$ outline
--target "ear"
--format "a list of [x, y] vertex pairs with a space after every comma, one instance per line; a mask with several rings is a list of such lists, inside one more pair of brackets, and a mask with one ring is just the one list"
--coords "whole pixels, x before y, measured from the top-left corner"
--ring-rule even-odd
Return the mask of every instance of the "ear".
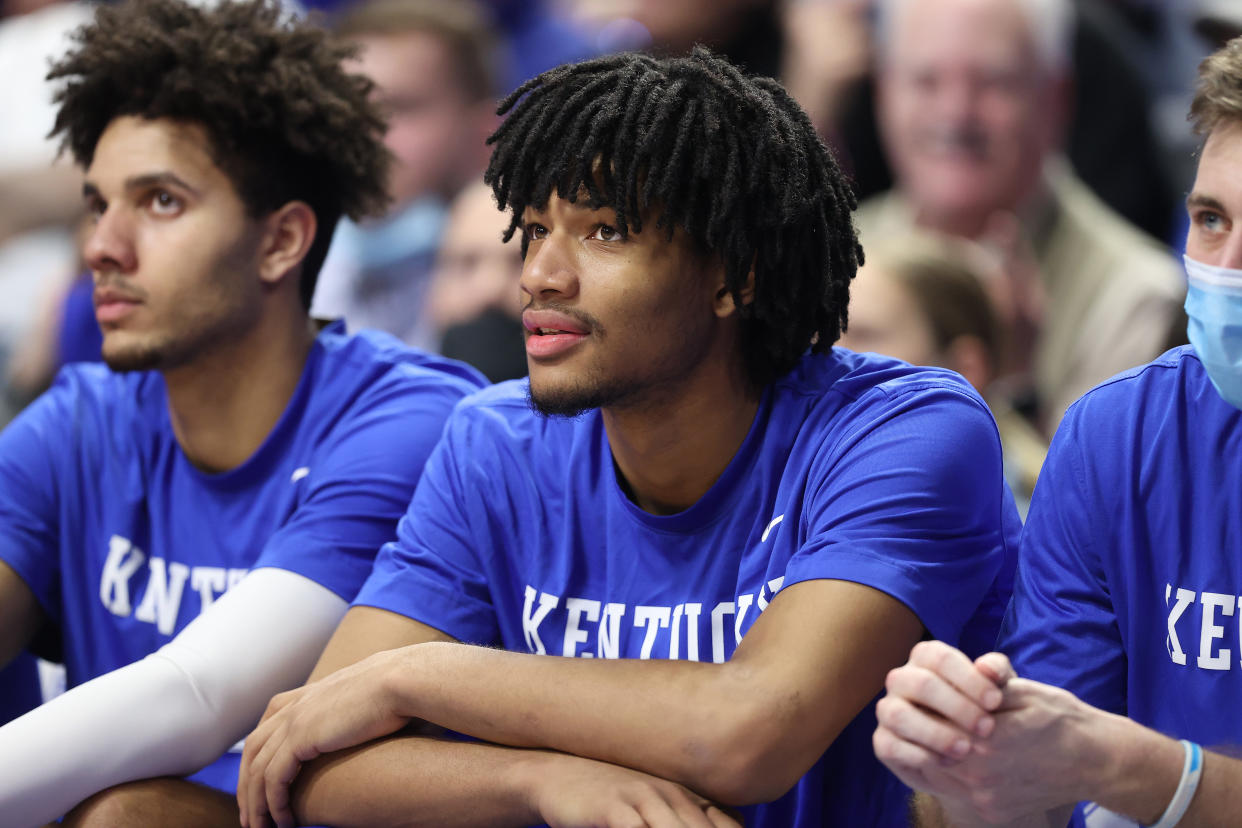
[[[737, 307], [733, 294], [725, 284], [725, 274], [723, 264], [718, 264], [716, 268], [717, 274], [716, 284], [717, 288], [714, 298], [714, 311], [717, 317], [724, 318], [734, 314]], [[746, 282], [740, 293], [741, 302], [743, 306], [750, 304], [754, 298], [755, 274], [753, 261], [748, 273]]]
[[994, 379], [994, 371], [992, 359], [981, 339], [973, 335], [963, 334], [952, 340], [945, 349], [942, 365], [961, 374], [978, 392], [983, 393]]
[[259, 274], [264, 283], [273, 286], [299, 265], [307, 254], [316, 234], [317, 220], [313, 210], [303, 201], [291, 201], [270, 214], [264, 222], [264, 234], [260, 251]]

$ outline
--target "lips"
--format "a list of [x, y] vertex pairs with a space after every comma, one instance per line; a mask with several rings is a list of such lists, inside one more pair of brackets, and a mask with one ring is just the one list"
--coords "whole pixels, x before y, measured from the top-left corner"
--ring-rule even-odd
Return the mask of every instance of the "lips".
[[568, 315], [557, 311], [528, 309], [522, 315], [523, 325], [527, 332], [526, 343], [527, 355], [535, 359], [549, 359], [562, 355], [580, 344], [590, 334], [588, 326]]
[[97, 320], [101, 325], [116, 322], [128, 315], [131, 311], [141, 303], [141, 299], [133, 294], [113, 288], [96, 288], [93, 297]]

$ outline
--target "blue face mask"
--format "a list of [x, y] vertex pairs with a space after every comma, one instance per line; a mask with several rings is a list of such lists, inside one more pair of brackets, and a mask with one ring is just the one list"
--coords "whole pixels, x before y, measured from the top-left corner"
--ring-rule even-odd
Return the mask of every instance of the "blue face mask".
[[1242, 270], [1210, 266], [1184, 256], [1185, 266], [1189, 281], [1185, 309], [1188, 316], [1188, 337], [1216, 389], [1224, 400], [1236, 408], [1242, 409]]

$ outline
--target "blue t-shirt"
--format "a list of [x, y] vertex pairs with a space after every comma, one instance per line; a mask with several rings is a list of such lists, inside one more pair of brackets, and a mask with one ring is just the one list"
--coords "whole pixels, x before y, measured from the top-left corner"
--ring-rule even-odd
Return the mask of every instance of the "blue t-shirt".
[[[135, 661], [160, 648], [252, 568], [275, 567], [297, 572], [351, 601], [368, 574], [378, 548], [391, 539], [452, 406], [484, 383], [468, 366], [405, 348], [385, 334], [343, 335], [339, 322], [319, 335], [311, 349], [299, 383], [280, 420], [257, 451], [238, 468], [219, 474], [206, 474], [188, 462], [173, 434], [162, 375], [152, 372], [117, 374], [100, 365], [71, 365], [62, 370], [53, 386], [0, 434], [0, 555], [24, 579], [61, 632], [68, 683], [71, 687]], [[197, 778], [226, 789], [236, 784], [237, 756], [225, 757]]]
[[1194, 351], [1188, 346], [1169, 351], [1148, 365], [1128, 371], [1095, 388], [1067, 410], [1042, 469], [1023, 536], [1013, 601], [999, 641], [1020, 675], [1065, 688], [1089, 704], [1122, 715], [1167, 734], [1235, 751], [1242, 739], [1242, 555], [1237, 554], [1242, 533], [1242, 413], [1219, 397]]
[[[858, 582], [886, 592], [913, 609], [933, 636], [956, 643], [997, 581], [1010, 543], [1016, 547], [1017, 515], [1002, 479], [999, 439], [989, 410], [957, 375], [839, 349], [830, 354], [805, 357], [792, 373], [766, 390], [748, 436], [716, 483], [696, 504], [681, 513], [658, 517], [636, 507], [620, 489], [599, 411], [573, 419], [540, 417], [529, 408], [525, 380], [506, 383], [478, 393], [457, 407], [393, 542], [385, 546], [355, 603], [399, 612], [464, 641], [535, 653], [583, 657], [684, 659], [723, 662], [782, 586], [824, 577]], [[873, 757], [874, 710], [869, 704], [790, 793], [773, 803], [745, 809], [747, 826], [905, 825], [906, 791]], [[977, 637], [992, 645], [1007, 596], [991, 595]]]

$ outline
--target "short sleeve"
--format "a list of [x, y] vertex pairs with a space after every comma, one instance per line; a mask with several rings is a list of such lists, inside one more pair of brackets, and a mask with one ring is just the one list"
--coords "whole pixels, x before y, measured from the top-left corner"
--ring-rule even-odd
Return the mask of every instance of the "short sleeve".
[[399, 524], [397, 541], [382, 548], [372, 573], [354, 602], [402, 614], [435, 628], [459, 640], [479, 644], [492, 644], [500, 637], [486, 573], [475, 551], [479, 544], [473, 538], [472, 527], [489, 525], [483, 487], [470, 485], [469, 480], [480, 464], [495, 456], [495, 449], [486, 440], [478, 441], [480, 431], [470, 422], [477, 411], [463, 408], [451, 419], [444, 438], [434, 451], [406, 515]]
[[60, 619], [59, 522], [61, 507], [59, 486], [65, 475], [56, 472], [68, 465], [81, 430], [75, 425], [75, 413], [83, 403], [75, 392], [78, 379], [62, 373], [53, 387], [29, 406], [0, 433], [0, 558], [10, 565], [31, 589], [44, 609], [55, 619]]
[[370, 572], [378, 550], [395, 536], [397, 522], [405, 511], [452, 408], [465, 392], [465, 384], [443, 380], [418, 384], [388, 380], [381, 388], [372, 387], [344, 423], [338, 424], [306, 472], [307, 494], [288, 521], [268, 540], [253, 568], [276, 567], [299, 573], [323, 585], [347, 601], [351, 601]]
[[997, 577], [1005, 557], [1005, 510], [1014, 508], [1011, 499], [1004, 497], [999, 438], [993, 418], [981, 401], [955, 389], [937, 386], [907, 391], [895, 398], [885, 395], [861, 410], [854, 427], [823, 461], [823, 468], [814, 474], [805, 509], [806, 540], [788, 565], [785, 584], [816, 578], [830, 578], [857, 582], [887, 593], [910, 608], [934, 637], [955, 644]]
[[998, 649], [1007, 654], [1021, 676], [1067, 689], [1089, 704], [1115, 713], [1124, 713], [1126, 676], [1125, 653], [1100, 555], [1104, 539], [1097, 536], [1101, 516], [1115, 513], [1088, 481], [1083, 455], [1082, 402], [1071, 408], [1053, 440], [1039, 479], [1022, 535], [1014, 595], [1003, 624]]

